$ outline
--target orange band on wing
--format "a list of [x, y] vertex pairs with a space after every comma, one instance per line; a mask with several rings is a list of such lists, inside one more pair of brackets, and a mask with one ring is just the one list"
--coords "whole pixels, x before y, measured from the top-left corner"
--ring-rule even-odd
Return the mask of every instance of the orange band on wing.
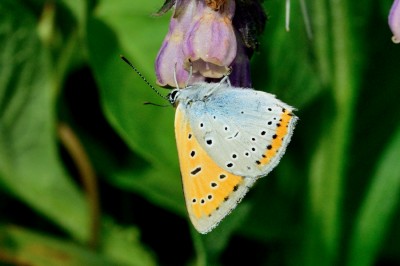
[[283, 113], [280, 118], [279, 122], [276, 123], [276, 131], [272, 138], [273, 138], [272, 143], [268, 146], [266, 147], [266, 151], [263, 155], [261, 160], [259, 160], [259, 166], [261, 167], [269, 163], [270, 161], [276, 154], [281, 147], [284, 139], [288, 132], [288, 126], [290, 122], [293, 117], [293, 114], [287, 110], [284, 110]]

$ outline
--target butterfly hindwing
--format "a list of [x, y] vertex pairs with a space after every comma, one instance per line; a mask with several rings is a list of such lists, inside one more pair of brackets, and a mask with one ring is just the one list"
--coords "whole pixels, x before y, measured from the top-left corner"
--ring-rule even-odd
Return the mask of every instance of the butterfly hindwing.
[[[217, 86], [215, 85], [203, 85], [197, 88], [198, 92], [193, 92], [193, 103], [186, 107], [192, 129], [201, 146], [213, 160], [222, 168], [236, 175], [256, 178], [268, 174], [279, 162], [290, 140], [297, 118], [292, 112], [293, 108], [277, 99], [271, 94], [255, 90], [231, 87], [224, 82], [214, 89], [206, 86]], [[206, 99], [202, 98], [206, 92], [201, 94], [201, 90], [213, 91]]]
[[195, 228], [202, 233], [206, 233], [210, 231], [228, 214], [234, 209], [255, 181], [255, 179], [235, 175], [217, 165], [214, 161], [199, 143], [199, 141], [193, 132], [184, 107], [178, 104], [175, 117], [175, 131], [181, 171], [184, 194], [187, 208], [190, 218]]

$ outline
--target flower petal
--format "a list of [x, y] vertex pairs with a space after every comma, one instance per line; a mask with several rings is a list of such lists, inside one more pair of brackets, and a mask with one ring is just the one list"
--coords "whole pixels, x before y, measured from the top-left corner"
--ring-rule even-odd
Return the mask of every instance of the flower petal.
[[186, 58], [186, 69], [191, 61], [194, 73], [198, 72], [202, 75], [211, 78], [220, 78], [227, 73], [230, 65], [234, 59], [237, 51], [236, 42], [236, 38], [232, 24], [232, 19], [234, 12], [234, 8], [235, 2], [232, 0], [228, 0], [223, 12], [217, 12], [208, 7], [201, 1], [198, 6], [194, 19], [189, 31], [187, 32], [183, 47], [183, 52]]
[[204, 78], [194, 74], [189, 81], [189, 74], [187, 70], [185, 70], [183, 66], [185, 59], [182, 48], [185, 33], [191, 23], [194, 10], [196, 6], [196, 1], [184, 0], [177, 0], [176, 4], [187, 4], [184, 9], [180, 8], [179, 14], [174, 14], [177, 16], [171, 18], [168, 35], [165, 38], [157, 56], [155, 63], [155, 68], [157, 80], [157, 84], [161, 86], [182, 87], [186, 86], [188, 81], [193, 82], [204, 80]]
[[389, 25], [391, 30], [393, 34], [394, 35], [392, 39], [394, 43], [400, 43], [400, 0], [395, 0], [391, 8], [388, 20]]

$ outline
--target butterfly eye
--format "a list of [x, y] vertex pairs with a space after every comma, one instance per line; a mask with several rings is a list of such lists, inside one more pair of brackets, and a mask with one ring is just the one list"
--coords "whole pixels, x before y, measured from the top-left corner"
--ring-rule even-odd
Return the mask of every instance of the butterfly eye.
[[173, 105], [176, 102], [177, 94], [179, 91], [178, 89], [174, 89], [168, 96], [168, 98], [169, 102]]

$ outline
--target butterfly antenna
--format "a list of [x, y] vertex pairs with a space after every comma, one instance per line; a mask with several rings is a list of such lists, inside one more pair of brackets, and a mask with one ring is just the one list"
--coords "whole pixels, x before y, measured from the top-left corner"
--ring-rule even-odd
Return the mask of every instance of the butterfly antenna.
[[151, 105], [159, 107], [170, 107], [170, 105], [162, 105], [150, 102], [144, 102], [144, 105]]
[[128, 59], [121, 55], [120, 54], [121, 59], [127, 63], [139, 76], [156, 94], [165, 99], [168, 100], [166, 96], [163, 95], [152, 85], [148, 81], [139, 71]]

